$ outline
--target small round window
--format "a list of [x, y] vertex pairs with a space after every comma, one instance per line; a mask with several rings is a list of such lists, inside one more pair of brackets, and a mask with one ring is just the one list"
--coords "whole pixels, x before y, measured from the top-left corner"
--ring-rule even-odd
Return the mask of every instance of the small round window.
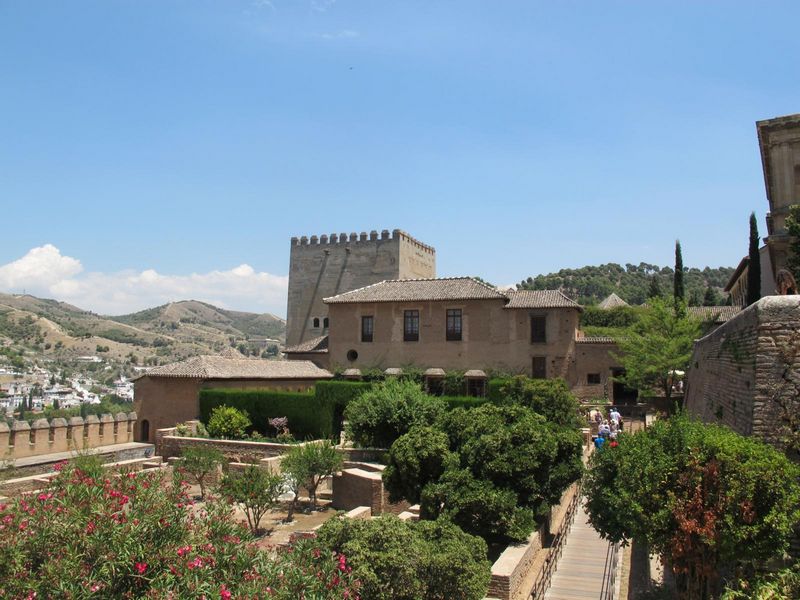
[[347, 352], [347, 358], [350, 362], [354, 362], [358, 357], [358, 352], [352, 349]]

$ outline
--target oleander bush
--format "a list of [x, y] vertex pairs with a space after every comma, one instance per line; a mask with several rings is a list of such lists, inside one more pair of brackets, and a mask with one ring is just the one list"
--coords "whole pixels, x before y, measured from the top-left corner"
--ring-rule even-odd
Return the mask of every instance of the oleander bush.
[[361, 582], [363, 597], [372, 600], [479, 600], [485, 597], [491, 576], [491, 566], [486, 557], [487, 549], [483, 540], [463, 532], [448, 520], [411, 522], [388, 515], [371, 520], [351, 519], [333, 519], [326, 522], [318, 532], [318, 543], [329, 551], [346, 555], [353, 569], [352, 573]]
[[59, 475], [41, 492], [0, 505], [0, 598], [261, 598], [265, 596], [285, 600], [312, 598], [321, 600], [359, 597], [359, 585], [344, 555], [323, 550], [312, 540], [299, 542], [289, 550], [270, 552], [255, 547], [246, 528], [234, 520], [230, 505], [212, 500], [201, 509], [193, 506], [182, 481], [169, 481], [162, 470], [116, 475], [104, 472], [96, 461], [82, 460], [64, 466]]
[[234, 407], [223, 405], [215, 407], [212, 411], [208, 420], [207, 429], [209, 434], [212, 438], [231, 439], [243, 439], [246, 434], [246, 430], [252, 425], [247, 411], [240, 410]]

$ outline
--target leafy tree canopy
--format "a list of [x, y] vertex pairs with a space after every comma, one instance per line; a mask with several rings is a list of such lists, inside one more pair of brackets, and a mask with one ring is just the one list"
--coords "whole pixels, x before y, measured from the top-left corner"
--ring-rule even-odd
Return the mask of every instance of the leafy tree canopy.
[[[597, 266], [587, 266], [575, 269], [562, 269], [557, 272], [530, 277], [517, 284], [518, 289], [531, 289], [535, 290], [558, 289], [581, 304], [591, 305], [598, 303], [613, 292], [630, 304], [643, 304], [650, 295], [661, 295], [662, 290], [673, 290], [673, 268], [654, 265], [646, 263], [619, 265], [614, 262]], [[684, 284], [690, 298], [695, 290], [695, 297], [702, 299], [707, 287], [711, 286], [721, 292], [734, 270], [731, 266], [714, 268], [706, 267], [702, 269], [694, 268], [684, 268]]]
[[453, 524], [445, 520], [412, 522], [402, 521], [392, 515], [370, 520], [331, 519], [319, 530], [317, 540], [322, 546], [346, 556], [353, 569], [352, 575], [360, 581], [362, 597], [374, 600], [478, 600], [486, 595], [491, 574], [486, 545], [482, 539], [465, 533]]
[[591, 523], [603, 536], [615, 541], [635, 539], [646, 542], [653, 551], [666, 557], [677, 576], [680, 598], [704, 598], [720, 593], [719, 567], [725, 564], [769, 559], [785, 549], [800, 515], [800, 488], [797, 482], [800, 469], [774, 448], [720, 426], [703, 424], [681, 415], [666, 421], [660, 421], [647, 430], [621, 437], [619, 446], [594, 453], [585, 485]]
[[625, 369], [625, 374], [619, 378], [629, 387], [647, 392], [662, 391], [667, 398], [671, 398], [672, 374], [675, 370], [685, 371], [691, 358], [694, 340], [701, 334], [701, 322], [683, 310], [677, 310], [673, 302], [655, 298], [650, 301], [647, 310], [641, 312], [638, 322], [616, 339], [620, 354], [617, 358]]

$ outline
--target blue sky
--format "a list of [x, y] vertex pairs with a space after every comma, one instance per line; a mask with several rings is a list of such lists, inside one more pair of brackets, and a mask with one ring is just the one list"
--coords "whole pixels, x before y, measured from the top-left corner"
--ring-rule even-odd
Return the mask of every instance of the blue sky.
[[400, 228], [436, 247], [439, 276], [477, 274], [497, 284], [514, 283], [530, 275], [603, 262], [671, 264], [675, 237], [680, 237], [688, 266], [734, 266], [746, 251], [748, 214], [755, 209], [763, 233], [766, 202], [754, 121], [800, 111], [800, 38], [796, 32], [800, 6], [796, 1], [533, 2], [286, 0], [0, 1], [0, 194], [3, 200], [0, 289], [57, 297], [100, 312], [124, 312], [188, 295], [234, 308], [284, 313], [290, 236]]

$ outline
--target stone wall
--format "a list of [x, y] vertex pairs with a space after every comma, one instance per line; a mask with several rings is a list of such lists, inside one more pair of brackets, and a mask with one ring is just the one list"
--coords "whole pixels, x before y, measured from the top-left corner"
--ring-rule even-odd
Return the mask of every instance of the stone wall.
[[[346, 233], [296, 238], [291, 239], [288, 294], [286, 345], [292, 346], [327, 333], [323, 323], [328, 314], [328, 307], [322, 302], [324, 298], [389, 279], [414, 278], [430, 278], [436, 276], [435, 261], [435, 250], [399, 230], [383, 230], [379, 235], [377, 231], [346, 234]], [[314, 328], [314, 319], [318, 319], [318, 326]]]
[[538, 553], [542, 550], [542, 531], [538, 530], [533, 532], [525, 543], [508, 546], [492, 566], [490, 585], [487, 593], [488, 597], [504, 600], [510, 600], [520, 597], [521, 586], [525, 580], [529, 578], [530, 573]]
[[332, 486], [333, 495], [332, 506], [338, 510], [351, 510], [360, 506], [366, 506], [370, 507], [372, 515], [380, 515], [385, 513], [398, 515], [407, 510], [410, 504], [404, 501], [396, 503], [390, 502], [382, 480], [383, 465], [370, 465], [366, 468], [354, 467], [344, 469], [333, 477]]
[[85, 418], [73, 417], [69, 419], [57, 418], [51, 420], [39, 419], [30, 424], [26, 421], [14, 421], [10, 426], [0, 420], [0, 459], [10, 460], [55, 453], [67, 452], [130, 442], [134, 441], [134, 427], [137, 417], [135, 412], [114, 415], [104, 414], [99, 417], [92, 415]]
[[752, 305], [708, 335], [696, 342], [687, 380], [685, 403], [687, 410], [704, 421], [724, 424], [742, 435], [754, 435], [779, 447], [781, 443], [782, 412], [778, 401], [792, 397], [796, 399], [800, 384], [800, 296], [768, 296]]
[[301, 444], [286, 444], [237, 440], [223, 440], [175, 436], [175, 427], [157, 431], [155, 436], [156, 454], [166, 460], [172, 457], [178, 457], [182, 455], [184, 449], [191, 447], [206, 446], [214, 447], [221, 452], [229, 462], [244, 463], [253, 463], [266, 459], [283, 455], [294, 446], [312, 442], [305, 442]]

